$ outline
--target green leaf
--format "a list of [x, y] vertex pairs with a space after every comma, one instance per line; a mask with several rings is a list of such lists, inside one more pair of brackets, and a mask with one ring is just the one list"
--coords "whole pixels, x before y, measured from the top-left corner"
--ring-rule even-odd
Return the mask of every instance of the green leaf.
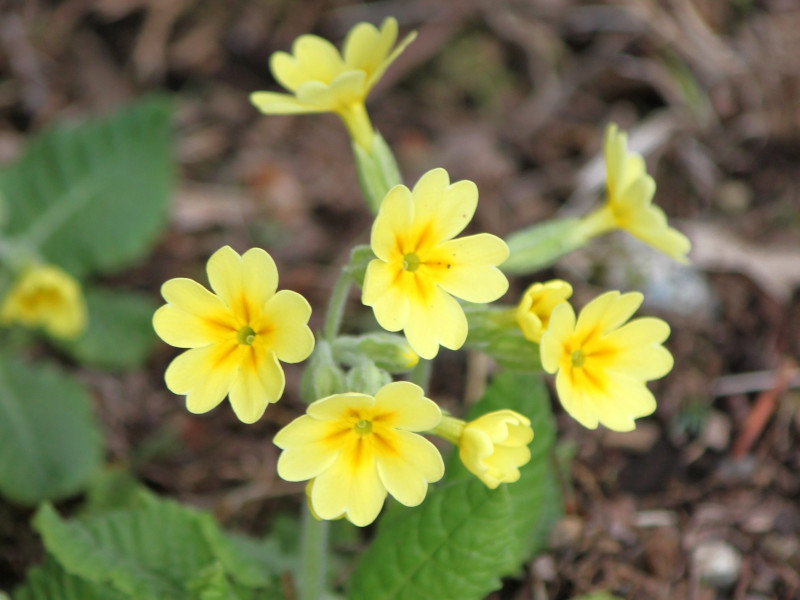
[[[268, 541], [261, 542], [223, 532], [210, 515], [173, 502], [139, 494], [139, 498], [131, 508], [108, 511], [70, 520], [61, 519], [49, 504], [44, 504], [34, 517], [34, 528], [42, 535], [46, 549], [69, 573], [95, 583], [102, 584], [141, 600], [185, 600], [189, 598], [207, 599], [216, 598], [211, 592], [222, 594], [230, 587], [241, 600], [257, 597], [279, 597], [277, 592], [280, 558], [275, 544]], [[202, 592], [204, 581], [211, 587], [210, 596]]]
[[110, 466], [96, 473], [90, 482], [86, 490], [86, 501], [80, 511], [85, 514], [98, 513], [113, 510], [145, 507], [157, 499], [155, 495], [136, 479], [130, 471], [122, 467], [116, 466]]
[[[512, 573], [519, 569], [520, 564], [544, 548], [549, 530], [562, 514], [562, 497], [556, 468], [553, 459], [553, 448], [556, 430], [547, 389], [540, 376], [512, 373], [502, 373], [496, 376], [480, 401], [473, 406], [468, 415], [469, 421], [484, 414], [505, 408], [517, 411], [530, 419], [535, 438], [530, 445], [531, 460], [520, 469], [520, 480], [503, 486], [507, 488], [511, 505], [511, 529], [515, 542], [509, 546], [509, 562], [503, 574]], [[474, 476], [461, 464], [457, 452], [452, 451], [447, 462], [447, 479], [451, 481]]]
[[71, 573], [97, 583], [106, 583], [118, 590], [142, 600], [184, 600], [189, 579], [204, 567], [214, 562], [214, 557], [201, 532], [194, 512], [171, 502], [157, 502], [143, 509], [115, 511], [79, 520], [63, 521], [49, 504], [42, 505], [34, 519], [34, 527], [42, 536], [47, 550]]
[[13, 600], [125, 600], [129, 597], [106, 585], [95, 583], [68, 573], [52, 557], [48, 556], [42, 565], [28, 570], [25, 583], [14, 592]]
[[79, 383], [52, 367], [43, 364], [29, 365], [0, 355], [0, 493], [15, 502], [32, 505], [48, 499], [56, 500], [79, 492], [99, 466], [102, 456], [102, 438], [92, 414], [88, 393]]
[[511, 540], [510, 501], [507, 489], [489, 490], [475, 478], [459, 481], [432, 491], [421, 506], [410, 510], [403, 510], [382, 521], [374, 542], [361, 559], [353, 576], [349, 599], [354, 600], [367, 600], [435, 598], [439, 600], [459, 600], [478, 599], [500, 586], [499, 574], [508, 562], [508, 546]]
[[89, 314], [89, 324], [85, 333], [75, 341], [52, 340], [55, 344], [82, 364], [108, 369], [128, 369], [137, 367], [144, 363], [156, 340], [152, 326], [152, 317], [157, 305], [150, 297], [140, 293], [116, 291], [95, 288], [86, 291], [86, 296]]
[[243, 585], [251, 587], [270, 586], [274, 584], [275, 575], [288, 572], [294, 567], [295, 559], [284, 554], [277, 539], [268, 538], [263, 540], [257, 540], [238, 534], [223, 531], [211, 516], [203, 514], [200, 521], [201, 529], [217, 560], [234, 579]]
[[43, 256], [78, 277], [92, 271], [112, 272], [130, 264], [146, 252], [166, 223], [168, 197], [172, 183], [174, 169], [170, 146], [170, 103], [161, 97], [145, 101], [107, 118], [88, 121], [76, 126], [53, 129], [34, 140], [20, 160], [0, 174], [0, 193], [7, 201], [7, 233], [11, 242], [38, 249]]

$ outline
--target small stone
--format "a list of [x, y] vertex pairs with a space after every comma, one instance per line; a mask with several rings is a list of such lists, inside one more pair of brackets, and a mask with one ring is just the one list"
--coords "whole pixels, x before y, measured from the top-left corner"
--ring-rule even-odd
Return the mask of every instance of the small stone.
[[550, 555], [545, 554], [538, 557], [534, 560], [532, 567], [533, 574], [541, 581], [550, 582], [556, 579], [558, 572], [554, 558]]
[[583, 533], [584, 525], [584, 521], [580, 517], [573, 515], [567, 515], [557, 522], [551, 531], [549, 538], [549, 544], [551, 548], [558, 549], [564, 549], [577, 546], [578, 543]]
[[741, 553], [731, 545], [721, 540], [708, 540], [699, 543], [692, 553], [692, 562], [699, 579], [705, 583], [715, 588], [727, 588], [737, 581], [740, 573], [741, 563]]

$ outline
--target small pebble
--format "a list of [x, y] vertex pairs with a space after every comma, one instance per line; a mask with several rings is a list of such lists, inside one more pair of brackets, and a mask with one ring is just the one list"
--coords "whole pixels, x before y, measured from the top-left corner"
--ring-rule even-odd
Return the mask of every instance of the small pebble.
[[730, 586], [738, 580], [741, 566], [741, 553], [735, 548], [726, 542], [719, 540], [708, 540], [699, 543], [692, 553], [693, 566], [700, 580], [715, 588], [725, 588]]

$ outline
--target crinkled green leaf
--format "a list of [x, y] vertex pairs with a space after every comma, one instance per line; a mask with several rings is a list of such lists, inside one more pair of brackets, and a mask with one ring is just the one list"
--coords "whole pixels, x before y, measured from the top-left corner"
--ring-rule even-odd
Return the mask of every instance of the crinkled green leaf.
[[223, 531], [211, 516], [203, 514], [200, 521], [201, 529], [217, 560], [237, 582], [250, 587], [271, 586], [274, 582], [275, 575], [290, 571], [294, 565], [294, 561], [282, 553], [278, 540], [270, 538], [259, 540], [241, 535]]
[[421, 598], [435, 598], [439, 600], [460, 600], [479, 599], [500, 586], [499, 576], [508, 561], [508, 547], [512, 540], [509, 495], [507, 489], [489, 490], [476, 479], [464, 479], [432, 491], [420, 507], [399, 511], [381, 522], [378, 533], [370, 548], [363, 555], [353, 576], [349, 599], [354, 600], [417, 600]]
[[155, 495], [148, 489], [128, 470], [119, 466], [109, 466], [97, 472], [90, 482], [86, 490], [86, 498], [81, 513], [89, 514], [121, 509], [143, 508], [157, 500]]
[[44, 500], [62, 498], [80, 491], [98, 467], [102, 457], [102, 443], [101, 434], [93, 417], [89, 396], [81, 384], [51, 366], [42, 363], [29, 365], [0, 354], [0, 493], [15, 502], [34, 505]]
[[78, 125], [50, 130], [32, 141], [22, 158], [0, 174], [0, 193], [7, 202], [6, 234], [14, 241], [22, 242], [37, 249], [48, 260], [79, 276], [91, 271], [110, 272], [128, 265], [146, 252], [166, 222], [168, 197], [172, 183], [174, 169], [170, 145], [170, 102], [161, 98], [147, 100], [107, 118], [91, 120]]
[[34, 527], [42, 536], [47, 550], [71, 573], [95, 582], [108, 584], [116, 589], [142, 600], [185, 600], [187, 582], [194, 574], [214, 562], [214, 557], [200, 529], [194, 512], [173, 502], [159, 502], [142, 509], [114, 511], [78, 520], [65, 521], [48, 505], [42, 505], [34, 520]]
[[128, 600], [130, 597], [105, 584], [95, 583], [68, 573], [53, 558], [48, 556], [42, 565], [28, 570], [26, 580], [23, 585], [16, 589], [13, 596], [14, 600]]
[[86, 296], [89, 313], [89, 325], [84, 334], [76, 340], [70, 342], [54, 340], [57, 345], [80, 362], [86, 365], [109, 369], [127, 369], [140, 366], [147, 358], [156, 340], [152, 325], [152, 317], [157, 305], [150, 297], [139, 293], [96, 288], [87, 290]]
[[34, 527], [42, 536], [46, 549], [69, 573], [95, 583], [106, 585], [140, 600], [165, 600], [195, 598], [207, 598], [200, 591], [202, 581], [218, 581], [216, 570], [223, 569], [223, 578], [215, 586], [229, 585], [242, 600], [254, 597], [279, 597], [267, 595], [270, 590], [276, 591], [279, 559], [274, 545], [223, 532], [211, 516], [191, 508], [139, 492], [128, 508], [91, 514], [77, 519], [63, 520], [47, 503], [41, 507], [34, 519]]
[[[514, 410], [528, 417], [534, 430], [534, 438], [529, 447], [531, 451], [531, 460], [520, 469], [520, 481], [503, 485], [508, 489], [512, 509], [511, 528], [515, 541], [509, 548], [510, 562], [503, 574], [515, 572], [526, 559], [543, 549], [550, 529], [562, 514], [563, 507], [560, 486], [552, 454], [556, 431], [547, 390], [540, 376], [512, 373], [502, 373], [494, 378], [481, 400], [473, 406], [467, 418], [471, 420], [487, 413], [505, 408]], [[448, 480], [457, 480], [464, 477], [473, 477], [461, 463], [454, 450], [448, 459], [446, 472]]]

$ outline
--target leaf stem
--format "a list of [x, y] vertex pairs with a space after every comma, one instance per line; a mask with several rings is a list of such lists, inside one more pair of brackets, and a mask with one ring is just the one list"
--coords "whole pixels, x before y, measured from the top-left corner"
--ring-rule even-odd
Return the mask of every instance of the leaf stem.
[[424, 390], [426, 391], [429, 386], [433, 361], [420, 358], [419, 361], [412, 370], [409, 375], [409, 381], [418, 385]]
[[325, 319], [324, 330], [324, 334], [325, 340], [332, 343], [337, 335], [341, 324], [348, 295], [352, 281], [351, 275], [343, 268], [331, 293]]
[[303, 510], [302, 525], [301, 559], [299, 589], [299, 600], [318, 600], [323, 597], [325, 586], [326, 563], [329, 522], [324, 520], [318, 520], [312, 515], [310, 509]]

